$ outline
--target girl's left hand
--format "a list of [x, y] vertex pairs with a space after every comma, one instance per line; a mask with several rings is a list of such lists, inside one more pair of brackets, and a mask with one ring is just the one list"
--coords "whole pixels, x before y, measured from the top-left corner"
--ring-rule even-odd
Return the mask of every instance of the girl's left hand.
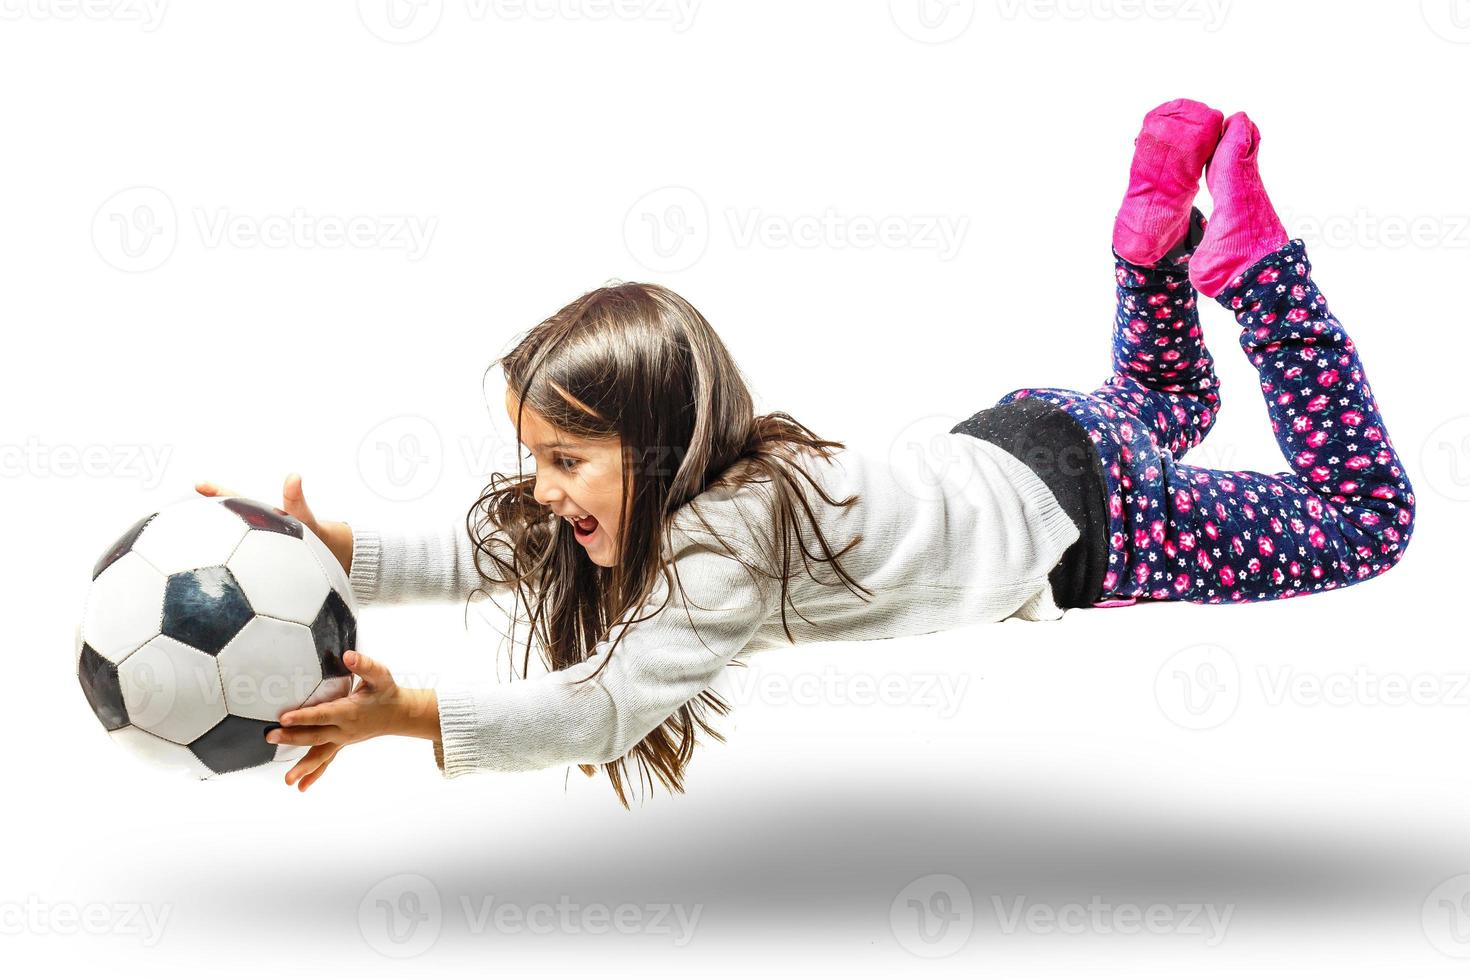
[[289, 786], [294, 780], [299, 779], [298, 790], [303, 792], [317, 781], [343, 746], [336, 743], [324, 743], [312, 747], [284, 777]]
[[356, 651], [347, 651], [343, 657], [344, 664], [359, 679], [350, 695], [311, 706], [285, 712], [277, 718], [282, 726], [266, 734], [267, 741], [278, 744], [313, 746], [284, 777], [288, 785], [300, 779], [299, 790], [304, 791], [318, 778], [344, 746], [379, 736], [398, 733], [403, 708], [401, 690], [386, 667]]

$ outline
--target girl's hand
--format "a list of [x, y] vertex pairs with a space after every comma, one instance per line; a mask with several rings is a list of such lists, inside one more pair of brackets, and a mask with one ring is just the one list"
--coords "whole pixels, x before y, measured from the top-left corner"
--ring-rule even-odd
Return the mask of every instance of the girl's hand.
[[[346, 523], [333, 521], [318, 521], [305, 501], [300, 474], [293, 473], [287, 476], [284, 484], [282, 509], [289, 515], [298, 519], [325, 543], [346, 573], [350, 574], [353, 552], [353, 539], [350, 526]], [[209, 497], [242, 495], [208, 482], [198, 482], [195, 488], [198, 493]]]
[[337, 743], [323, 743], [312, 747], [285, 776], [285, 781], [289, 785], [298, 780], [297, 789], [303, 792], [317, 781], [343, 747]]
[[355, 651], [346, 651], [342, 660], [358, 679], [356, 686], [348, 696], [285, 712], [278, 719], [282, 726], [267, 733], [266, 740], [276, 744], [309, 745], [314, 747], [285, 775], [288, 785], [300, 778], [299, 789], [303, 791], [316, 780], [344, 746], [382, 735], [417, 735], [429, 738], [438, 738], [437, 705], [429, 708], [429, 701], [435, 700], [433, 690], [422, 691], [400, 688], [385, 666]]

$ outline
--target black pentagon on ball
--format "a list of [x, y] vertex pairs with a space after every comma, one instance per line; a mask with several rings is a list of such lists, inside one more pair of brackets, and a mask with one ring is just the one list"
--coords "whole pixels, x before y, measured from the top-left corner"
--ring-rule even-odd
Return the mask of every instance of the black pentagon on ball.
[[117, 666], [100, 655], [89, 644], [84, 644], [78, 667], [78, 678], [85, 695], [95, 714], [107, 731], [115, 731], [127, 727], [130, 723], [120, 688]]
[[240, 497], [233, 497], [222, 500], [223, 505], [241, 517], [251, 528], [285, 534], [299, 539], [303, 539], [304, 527], [301, 522], [278, 508], [270, 507], [257, 501]]
[[145, 527], [157, 516], [156, 512], [139, 520], [112, 545], [101, 557], [94, 566], [92, 577], [93, 581], [108, 567], [129, 551]]
[[189, 745], [190, 750], [214, 773], [221, 774], [247, 769], [273, 761], [277, 746], [264, 740], [267, 729], [279, 727], [278, 723], [229, 715]]
[[253, 616], [254, 612], [240, 586], [228, 569], [222, 566], [213, 566], [170, 575], [166, 583], [161, 633], [210, 655], [217, 655]]
[[324, 678], [342, 677], [351, 674], [342, 659], [344, 653], [356, 646], [356, 632], [355, 619], [346, 603], [333, 588], [329, 593], [311, 627]]

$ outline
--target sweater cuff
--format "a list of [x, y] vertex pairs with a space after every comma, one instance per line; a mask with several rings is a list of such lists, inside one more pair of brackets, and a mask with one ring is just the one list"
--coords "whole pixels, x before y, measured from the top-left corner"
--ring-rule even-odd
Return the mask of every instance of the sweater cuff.
[[381, 551], [381, 538], [377, 528], [352, 525], [351, 529], [353, 538], [353, 554], [349, 576], [349, 583], [355, 596], [360, 604], [374, 603], [379, 592]]
[[1037, 529], [1041, 538], [1049, 547], [1039, 550], [1043, 572], [1049, 572], [1071, 545], [1080, 539], [1083, 531], [1065, 510], [1048, 485], [1024, 463], [1009, 453], [996, 447], [1006, 458], [1006, 466], [1024, 506], [1035, 515]]
[[444, 778], [451, 779], [480, 770], [483, 766], [479, 757], [479, 745], [475, 726], [477, 714], [474, 696], [468, 687], [436, 687], [441, 736], [433, 742], [436, 762]]

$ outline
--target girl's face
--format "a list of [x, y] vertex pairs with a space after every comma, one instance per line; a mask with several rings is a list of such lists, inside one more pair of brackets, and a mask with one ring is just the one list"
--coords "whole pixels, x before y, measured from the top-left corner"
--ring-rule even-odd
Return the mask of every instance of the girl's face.
[[[599, 566], [612, 567], [617, 563], [618, 521], [623, 492], [621, 440], [617, 437], [592, 441], [571, 436], [558, 430], [532, 409], [527, 406], [521, 419], [521, 442], [530, 449], [536, 463], [535, 499], [563, 519], [570, 517], [588, 517], [575, 524], [568, 522], [577, 542], [585, 548], [590, 559]], [[512, 392], [506, 391], [506, 408], [514, 427], [520, 407]]]

